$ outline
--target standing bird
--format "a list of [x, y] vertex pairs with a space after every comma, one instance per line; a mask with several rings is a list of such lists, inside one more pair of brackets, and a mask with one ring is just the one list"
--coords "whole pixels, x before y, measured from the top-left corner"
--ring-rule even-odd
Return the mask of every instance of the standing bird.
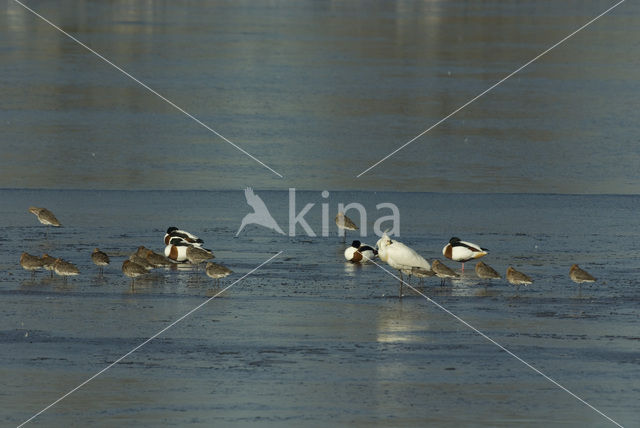
[[358, 240], [354, 240], [350, 246], [346, 248], [344, 252], [344, 256], [346, 260], [355, 263], [364, 263], [368, 261], [373, 259], [377, 254], [377, 250], [370, 246], [362, 243]]
[[193, 246], [189, 246], [186, 250], [186, 256], [188, 261], [196, 266], [201, 263], [211, 259], [215, 258], [214, 254], [210, 251], [202, 248]]
[[69, 262], [65, 261], [60, 258], [57, 258], [54, 264], [54, 271], [58, 276], [63, 276], [66, 284], [67, 276], [75, 276], [79, 274], [78, 268], [73, 264]]
[[199, 246], [205, 242], [196, 236], [186, 231], [178, 229], [177, 227], [169, 227], [166, 232], [164, 238], [164, 242], [167, 246], [173, 238], [179, 238], [185, 242], [192, 245]]
[[[51, 211], [45, 208], [40, 208], [32, 206], [28, 209], [32, 214], [36, 215], [36, 216], [40, 223], [49, 226], [59, 227], [62, 225]], [[44, 235], [47, 236], [48, 232], [48, 227]]]
[[464, 272], [464, 262], [482, 257], [488, 254], [488, 250], [470, 242], [462, 241], [456, 237], [452, 237], [447, 245], [443, 248], [442, 252], [445, 257], [451, 260], [461, 262], [462, 264], [462, 272]]
[[447, 279], [455, 278], [459, 278], [460, 275], [444, 264], [437, 259], [432, 262], [432, 269], [437, 277], [441, 278], [441, 286], [445, 285]]
[[31, 271], [32, 277], [35, 275], [35, 271], [43, 268], [43, 263], [42, 259], [36, 256], [31, 255], [25, 252], [23, 252], [20, 258], [20, 265], [26, 270]]
[[391, 267], [398, 270], [400, 274], [400, 279], [399, 296], [401, 299], [403, 286], [402, 273], [404, 272], [408, 274], [414, 268], [421, 268], [427, 270], [431, 270], [431, 266], [429, 262], [412, 249], [399, 241], [395, 241], [390, 239], [385, 232], [381, 238], [377, 241], [378, 252], [378, 256], [382, 261], [387, 263]]
[[100, 268], [100, 275], [102, 275], [104, 266], [107, 266], [110, 262], [110, 260], [107, 254], [99, 250], [99, 248], [95, 248], [92, 253], [91, 256], [92, 262]]
[[50, 277], [53, 277], [54, 269], [54, 265], [56, 260], [57, 259], [45, 253], [44, 253], [41, 258], [43, 264], [43, 268], [46, 270], [50, 271]]
[[205, 270], [207, 276], [211, 278], [215, 279], [216, 285], [220, 285], [219, 284], [220, 279], [225, 277], [233, 273], [232, 271], [223, 265], [211, 262], [207, 262]]
[[131, 286], [133, 289], [135, 278], [148, 273], [148, 271], [145, 267], [138, 264], [129, 260], [125, 260], [122, 265], [122, 272], [128, 277], [132, 278]]
[[147, 270], [150, 270], [156, 267], [145, 258], [141, 257], [136, 252], [129, 254], [128, 260], [139, 265], [143, 267]]
[[513, 285], [516, 285], [518, 290], [520, 285], [529, 285], [533, 282], [530, 277], [525, 274], [514, 269], [513, 267], [509, 266], [506, 272], [506, 278], [509, 283]]
[[595, 282], [597, 278], [595, 278], [587, 272], [581, 269], [577, 264], [573, 264], [570, 269], [569, 275], [571, 280], [576, 283], [580, 284], [584, 282]]
[[140, 246], [136, 253], [139, 257], [144, 258], [148, 262], [155, 267], [163, 267], [170, 266], [174, 263], [164, 256], [153, 251], [143, 246]]
[[418, 267], [413, 267], [410, 272], [404, 272], [409, 274], [409, 276], [414, 276], [419, 279], [421, 285], [423, 284], [424, 278], [436, 276], [435, 271]]
[[502, 277], [493, 268], [486, 264], [480, 261], [475, 265], [475, 273], [480, 279], [484, 279], [489, 281], [492, 279], [499, 279]]
[[335, 222], [339, 230], [339, 234], [342, 233], [343, 238], [342, 242], [346, 242], [346, 230], [350, 230], [354, 231], [359, 229], [358, 228], [353, 221], [342, 212], [338, 212], [335, 218]]

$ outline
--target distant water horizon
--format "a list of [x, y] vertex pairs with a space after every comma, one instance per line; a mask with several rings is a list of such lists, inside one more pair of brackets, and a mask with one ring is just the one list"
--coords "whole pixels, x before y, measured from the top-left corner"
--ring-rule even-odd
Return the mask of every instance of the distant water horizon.
[[371, 170], [365, 170], [613, 5], [609, 2], [411, 2], [345, 2], [285, 1], [257, 4], [251, 1], [190, 3], [188, 7], [178, 2], [93, 2], [77, 0], [62, 8], [47, 2], [32, 3], [32, 8], [281, 174], [281, 178], [96, 57], [16, 3], [8, 1], [0, 18], [3, 78], [1, 82], [3, 128], [0, 188], [185, 189], [238, 189], [246, 187], [320, 189], [585, 194], [640, 194], [640, 133], [635, 115], [640, 84], [640, 59], [631, 55], [640, 43], [640, 4], [628, 0]]
[[[500, 195], [547, 196], [592, 196], [631, 197], [640, 196], [640, 193], [566, 193], [544, 192], [518, 192], [512, 191], [490, 192], [477, 192], [451, 191], [447, 192], [404, 190], [400, 189], [394, 190], [382, 189], [378, 190], [374, 189], [313, 189], [293, 187], [285, 188], [267, 188], [248, 186], [259, 192], [289, 192], [291, 188], [301, 192], [316, 192], [319, 194], [324, 191], [328, 191], [334, 193], [360, 193], [367, 194], [384, 193], [393, 194], [450, 195], [471, 196], [475, 195], [482, 196]], [[52, 188], [36, 187], [32, 188], [26, 187], [20, 188], [0, 187], [0, 191], [28, 191], [51, 192], [162, 192], [180, 192], [239, 193], [243, 192], [246, 187], [241, 187], [236, 189], [224, 188], [194, 189], [182, 188], [144, 188], [128, 189], [106, 188]]]

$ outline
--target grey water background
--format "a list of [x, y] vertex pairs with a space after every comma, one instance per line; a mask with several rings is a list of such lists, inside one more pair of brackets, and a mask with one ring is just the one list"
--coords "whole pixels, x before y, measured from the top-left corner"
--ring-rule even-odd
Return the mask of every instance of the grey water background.
[[360, 179], [355, 176], [615, 3], [607, 1], [428, 1], [258, 1], [169, 2], [87, 1], [27, 2], [31, 7], [285, 176], [280, 179], [15, 3], [6, 0], [0, 19], [3, 155], [0, 159], [0, 186], [15, 188], [157, 189], [239, 189], [247, 185], [265, 188], [340, 189], [466, 192], [639, 193], [638, 103], [640, 59], [637, 2], [626, 2]]
[[[0, 161], [0, 294], [2, 298], [0, 420], [10, 427], [18, 424], [215, 293], [211, 280], [193, 269], [157, 271], [132, 288], [119, 269], [124, 258], [140, 244], [161, 251], [163, 230], [174, 224], [202, 236], [221, 262], [235, 270], [227, 285], [279, 251], [284, 254], [32, 422], [46, 426], [92, 425], [351, 426], [604, 426], [607, 421], [416, 294], [397, 300], [397, 283], [375, 266], [355, 267], [344, 263], [341, 244], [332, 227], [330, 237], [284, 236], [253, 226], [235, 238], [242, 217], [250, 211], [241, 189], [254, 186], [284, 230], [288, 230], [289, 187], [297, 188], [297, 209], [314, 202], [306, 219], [319, 235], [324, 202], [332, 219], [339, 203], [360, 202], [367, 208], [368, 244], [376, 243], [371, 231], [379, 203], [390, 202], [400, 207], [401, 239], [429, 259], [437, 258], [449, 237], [457, 234], [492, 250], [486, 261], [502, 273], [511, 264], [534, 277], [534, 286], [516, 291], [501, 280], [485, 288], [468, 269], [462, 279], [442, 288], [428, 280], [424, 292], [625, 426], [638, 425], [638, 191], [638, 4], [627, 2], [361, 178], [354, 176], [613, 4], [605, 2], [380, 1], [360, 2], [158, 2], [94, 1], [31, 2], [27, 4], [284, 175], [279, 178], [9, 0], [0, 14], [0, 85], [3, 131]], [[17, 264], [21, 251], [58, 255], [79, 264], [82, 275], [67, 282], [39, 273], [34, 279]], [[47, 232], [27, 210], [30, 205], [44, 205], [56, 213], [65, 227]], [[570, 264], [578, 262], [600, 280], [579, 289], [566, 278]], [[88, 256], [96, 245], [111, 254], [113, 263], [101, 278]]]
[[[198, 232], [220, 261], [236, 272], [222, 283], [226, 286], [280, 250], [283, 254], [36, 419], [34, 425], [53, 426], [87, 425], [270, 426], [607, 426], [605, 419], [418, 295], [411, 293], [399, 300], [397, 281], [374, 265], [353, 266], [343, 261], [343, 248], [334, 226], [329, 237], [285, 236], [251, 225], [237, 239], [238, 212], [250, 212], [240, 191], [92, 191], [2, 190], [4, 227], [0, 244], [1, 376], [4, 387], [0, 395], [3, 424], [15, 426], [217, 292], [211, 280], [195, 269], [158, 270], [132, 287], [119, 265], [140, 244], [161, 251], [164, 226], [176, 222]], [[322, 202], [333, 212], [339, 202], [358, 200], [373, 214], [378, 203], [394, 199], [404, 218], [402, 240], [432, 261], [454, 230], [493, 250], [484, 260], [503, 274], [509, 264], [531, 275], [535, 284], [517, 291], [501, 279], [486, 287], [475, 278], [469, 263], [462, 279], [442, 288], [437, 279], [426, 280], [423, 292], [626, 427], [638, 422], [638, 302], [637, 212], [640, 202], [638, 196], [476, 195], [381, 192], [334, 192], [326, 200], [317, 192], [298, 192], [296, 204], [316, 203], [305, 218], [316, 231], [322, 227]], [[34, 279], [17, 264], [20, 249], [36, 254], [46, 252], [78, 263], [82, 275], [67, 281], [39, 272]], [[48, 232], [23, 208], [34, 201], [52, 207], [66, 226]], [[282, 228], [287, 227], [287, 191], [264, 191], [261, 196]], [[600, 280], [594, 285], [577, 286], [568, 280], [568, 267], [577, 260]], [[113, 258], [102, 277], [88, 257], [97, 244]]]

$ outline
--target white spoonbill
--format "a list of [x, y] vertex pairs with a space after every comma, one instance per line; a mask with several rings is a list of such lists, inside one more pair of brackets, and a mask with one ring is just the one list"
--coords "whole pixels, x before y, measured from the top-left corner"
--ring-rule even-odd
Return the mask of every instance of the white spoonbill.
[[385, 262], [391, 267], [398, 270], [400, 275], [400, 284], [399, 297], [402, 297], [402, 288], [403, 284], [402, 275], [403, 271], [407, 273], [412, 271], [413, 268], [419, 268], [431, 270], [431, 266], [428, 261], [421, 256], [413, 249], [398, 241], [391, 239], [385, 232], [381, 238], [377, 241], [378, 253], [378, 257]]

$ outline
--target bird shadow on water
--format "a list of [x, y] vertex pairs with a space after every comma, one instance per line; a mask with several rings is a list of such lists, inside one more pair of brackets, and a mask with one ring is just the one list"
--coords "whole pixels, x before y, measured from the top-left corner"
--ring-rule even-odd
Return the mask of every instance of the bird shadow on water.
[[103, 285], [108, 285], [109, 281], [105, 277], [103, 274], [97, 273], [99, 274], [94, 275], [92, 279], [90, 280], [89, 284], [94, 287], [105, 286]]
[[124, 290], [124, 294], [136, 294], [147, 293], [151, 291], [156, 283], [155, 277], [147, 276], [149, 277], [143, 277], [128, 281], [128, 287]]
[[32, 277], [27, 279], [20, 281], [20, 288], [32, 290], [31, 289], [48, 287], [52, 283], [51, 278], [39, 277]]
[[215, 297], [216, 299], [219, 298], [227, 297], [226, 292], [222, 293], [221, 292], [223, 288], [219, 285], [215, 285], [215, 286], [207, 288], [204, 295], [205, 298], [211, 298]]
[[59, 292], [67, 292], [71, 291], [75, 289], [75, 284], [73, 280], [58, 278], [57, 278], [53, 285], [54, 290], [55, 290]]
[[519, 291], [515, 291], [513, 295], [508, 296], [508, 300], [511, 302], [527, 302], [530, 298]]
[[473, 295], [476, 297], [480, 297], [484, 298], [489, 297], [489, 298], [493, 297], [497, 297], [501, 295], [502, 294], [499, 290], [489, 288], [485, 286], [481, 286], [474, 291]]

